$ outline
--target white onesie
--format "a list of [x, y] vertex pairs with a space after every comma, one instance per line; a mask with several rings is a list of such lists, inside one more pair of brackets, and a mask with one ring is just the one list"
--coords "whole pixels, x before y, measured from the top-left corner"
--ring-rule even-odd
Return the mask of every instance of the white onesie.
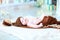
[[25, 25], [29, 26], [27, 27], [38, 28], [43, 26], [43, 24], [41, 22], [38, 26], [37, 24], [41, 21], [42, 21], [43, 17], [41, 18], [42, 17], [38, 18], [30, 16], [25, 16], [27, 17], [24, 17], [20, 19], [22, 24]]

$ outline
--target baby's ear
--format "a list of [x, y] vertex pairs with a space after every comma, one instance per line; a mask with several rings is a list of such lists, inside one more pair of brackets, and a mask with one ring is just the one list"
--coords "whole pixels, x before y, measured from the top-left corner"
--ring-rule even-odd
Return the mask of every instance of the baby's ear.
[[12, 25], [11, 21], [12, 20], [6, 19], [4, 20], [3, 21], [3, 25], [10, 26]]

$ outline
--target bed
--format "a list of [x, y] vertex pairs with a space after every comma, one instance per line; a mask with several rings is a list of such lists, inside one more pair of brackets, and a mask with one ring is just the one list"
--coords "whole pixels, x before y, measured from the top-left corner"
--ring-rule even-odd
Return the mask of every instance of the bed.
[[[44, 28], [45, 29], [41, 28], [41, 29], [31, 29], [31, 28], [15, 27], [15, 26], [4, 26], [4, 25], [0, 24], [0, 33], [2, 31], [2, 32], [5, 32], [4, 34], [7, 33], [7, 35], [9, 34], [10, 36], [9, 37], [12, 35], [15, 37], [20, 38], [16, 40], [60, 40], [60, 29], [55, 29], [55, 28]], [[12, 36], [11, 38], [13, 38]], [[4, 38], [3, 40], [5, 40]], [[1, 36], [0, 37], [1, 38]], [[9, 40], [9, 38], [8, 39]], [[0, 35], [1, 35], [1, 34]], [[6, 37], [6, 36], [5, 37]], [[8, 36], [7, 36], [8, 37]], [[16, 39], [16, 38], [15, 38]], [[13, 40], [13, 39], [12, 40]]]

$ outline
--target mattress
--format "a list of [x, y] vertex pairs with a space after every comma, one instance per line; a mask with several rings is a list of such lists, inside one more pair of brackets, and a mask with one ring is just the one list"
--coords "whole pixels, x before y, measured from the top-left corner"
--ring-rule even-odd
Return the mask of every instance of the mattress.
[[0, 31], [0, 40], [19, 40], [21, 39], [13, 35], [7, 33], [1, 30]]
[[[20, 39], [21, 40], [60, 40], [60, 29], [50, 28], [46, 28], [42, 29], [44, 28], [37, 29], [25, 28], [21, 27], [9, 26], [5, 26], [1, 24], [0, 25], [0, 31], [4, 31], [4, 32], [14, 36]], [[18, 40], [18, 39], [17, 38], [17, 40]]]

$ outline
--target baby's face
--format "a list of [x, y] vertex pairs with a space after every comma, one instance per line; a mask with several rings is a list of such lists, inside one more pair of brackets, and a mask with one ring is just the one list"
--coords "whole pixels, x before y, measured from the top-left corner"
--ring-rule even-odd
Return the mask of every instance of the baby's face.
[[27, 23], [25, 18], [20, 18], [21, 22], [23, 25], [27, 25]]

